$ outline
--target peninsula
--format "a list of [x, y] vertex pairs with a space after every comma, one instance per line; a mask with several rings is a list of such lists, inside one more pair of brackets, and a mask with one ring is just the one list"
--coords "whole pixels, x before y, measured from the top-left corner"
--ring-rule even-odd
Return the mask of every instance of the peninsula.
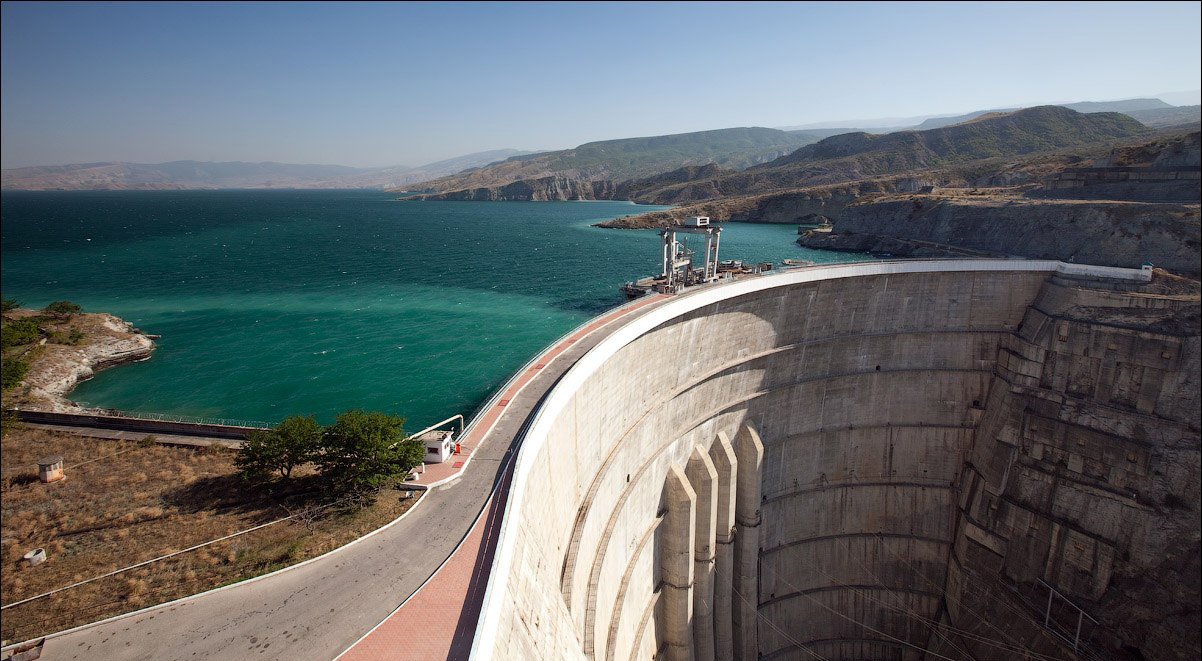
[[4, 371], [24, 371], [23, 378], [11, 386], [5, 377], [4, 407], [61, 412], [78, 412], [84, 410], [67, 397], [79, 383], [92, 377], [97, 371], [150, 358], [155, 348], [155, 336], [144, 333], [129, 322], [105, 313], [73, 313], [56, 315], [47, 311], [17, 308], [4, 313]]

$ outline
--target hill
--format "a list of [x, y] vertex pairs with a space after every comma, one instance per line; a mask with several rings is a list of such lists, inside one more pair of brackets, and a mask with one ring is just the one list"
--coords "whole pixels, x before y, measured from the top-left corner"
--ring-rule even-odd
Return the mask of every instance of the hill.
[[[1175, 107], [1159, 99], [1153, 98], [1139, 98], [1105, 102], [1081, 102], [1055, 105], [1082, 113], [1118, 112], [1134, 117], [1134, 113], [1143, 112], [1151, 110], [1168, 110]], [[1003, 108], [1001, 109], [981, 110], [961, 115], [932, 118], [925, 120], [913, 127], [916, 130], [928, 130], [963, 123], [989, 113], [1006, 112], [1012, 112], [1020, 108]]]
[[153, 164], [109, 162], [3, 169], [0, 187], [7, 190], [150, 190], [240, 188], [392, 188], [481, 166], [513, 156], [532, 153], [509, 149], [470, 154], [417, 167], [358, 168], [334, 165], [303, 165], [266, 162], [261, 163], [181, 161]]
[[360, 173], [361, 169], [331, 165], [296, 165], [267, 162], [263, 163], [177, 161], [157, 164], [116, 163], [94, 163], [8, 169], [3, 171], [0, 186], [5, 189], [40, 190], [105, 190], [219, 188], [262, 188], [285, 187]]
[[581, 182], [620, 182], [659, 174], [682, 167], [714, 164], [735, 170], [767, 162], [820, 139], [823, 135], [806, 131], [788, 132], [765, 128], [752, 127], [725, 129], [661, 136], [621, 139], [587, 143], [572, 149], [516, 157], [485, 167], [425, 182], [420, 189], [435, 193], [456, 193], [440, 199], [513, 199], [496, 197], [502, 188], [523, 181], [519, 188], [539, 187], [538, 181], [575, 180], [574, 187], [581, 188]]
[[945, 127], [928, 130], [902, 131], [881, 135], [854, 133], [832, 136], [758, 168], [765, 169], [859, 155], [895, 156], [918, 167], [1001, 156], [1019, 155], [1084, 144], [1142, 133], [1145, 127], [1133, 119], [1118, 113], [1081, 113], [1057, 106], [1040, 106], [1007, 113], [1000, 113]]
[[1149, 127], [1158, 128], [1202, 123], [1202, 106], [1192, 105], [1130, 111], [1125, 113]]
[[989, 159], [1008, 158], [1141, 136], [1150, 130], [1133, 119], [1117, 113], [1081, 113], [1055, 106], [1042, 106], [978, 119], [966, 123], [924, 131], [903, 131], [881, 135], [858, 133], [837, 135], [807, 146], [771, 162], [739, 172], [726, 171], [698, 173], [697, 177], [660, 186], [642, 186], [639, 181], [625, 183], [624, 189], [639, 191], [631, 199], [638, 202], [662, 204], [692, 203], [719, 197], [760, 194], [778, 190], [824, 185], [905, 174], [918, 175], [935, 169]]
[[[968, 123], [926, 131], [903, 131], [881, 135], [860, 132], [836, 135], [805, 146], [769, 162], [742, 170], [724, 169], [713, 163], [702, 166], [689, 165], [646, 177], [618, 181], [585, 174], [579, 170], [548, 172], [548, 159], [559, 158], [562, 151], [512, 159], [495, 166], [441, 180], [438, 184], [464, 187], [413, 197], [430, 200], [502, 200], [627, 199], [642, 203], [685, 204], [712, 199], [912, 173], [985, 159], [1018, 156], [1142, 135], [1150, 130], [1135, 120], [1119, 113], [1079, 113], [1062, 107], [1044, 106], [980, 117]], [[515, 177], [504, 183], [487, 183], [488, 178], [507, 168], [510, 175], [534, 160], [540, 163], [537, 176]]]

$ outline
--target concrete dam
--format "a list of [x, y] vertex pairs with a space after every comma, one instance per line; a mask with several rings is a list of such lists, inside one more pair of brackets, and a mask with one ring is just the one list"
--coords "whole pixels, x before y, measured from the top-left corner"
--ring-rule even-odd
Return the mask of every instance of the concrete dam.
[[548, 389], [524, 432], [472, 649], [474, 658], [627, 660], [974, 659], [1188, 659], [1199, 654], [1199, 297], [1145, 271], [1016, 260], [871, 262], [801, 270], [704, 288], [653, 306], [600, 341]]

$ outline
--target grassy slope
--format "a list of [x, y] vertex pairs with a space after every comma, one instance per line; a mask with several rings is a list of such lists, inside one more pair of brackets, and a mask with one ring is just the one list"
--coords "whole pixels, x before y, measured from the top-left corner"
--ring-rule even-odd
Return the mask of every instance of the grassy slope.
[[[3, 500], [0, 597], [6, 604], [311, 508], [329, 502], [311, 470], [303, 467], [291, 481], [261, 488], [243, 480], [234, 472], [233, 453], [219, 448], [179, 448], [150, 443], [87, 438], [77, 434], [26, 428], [5, 433], [2, 442]], [[2, 619], [3, 639], [19, 641], [239, 581], [322, 554], [390, 522], [411, 506], [417, 499], [400, 499], [396, 491], [384, 490], [372, 505], [360, 509], [334, 506], [299, 521], [288, 521], [6, 610]], [[64, 456], [68, 479], [48, 485], [37, 482], [37, 459], [51, 454]], [[30, 569], [19, 562], [23, 553], [35, 548], [46, 548], [48, 562]]]

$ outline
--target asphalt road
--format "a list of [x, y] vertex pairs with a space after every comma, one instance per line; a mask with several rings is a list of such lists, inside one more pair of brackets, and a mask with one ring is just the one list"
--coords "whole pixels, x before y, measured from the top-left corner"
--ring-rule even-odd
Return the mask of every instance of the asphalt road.
[[[427, 492], [408, 515], [387, 529], [314, 562], [264, 578], [47, 639], [42, 658], [51, 661], [74, 659], [185, 661], [200, 659], [274, 659], [284, 661], [330, 661], [389, 615], [431, 576], [467, 534], [489, 497], [509, 452], [516, 450], [524, 424], [545, 393], [578, 358], [621, 324], [611, 321], [572, 342], [543, 366], [520, 393], [510, 400], [458, 480]], [[617, 315], [624, 321], [640, 315], [649, 305]]]

